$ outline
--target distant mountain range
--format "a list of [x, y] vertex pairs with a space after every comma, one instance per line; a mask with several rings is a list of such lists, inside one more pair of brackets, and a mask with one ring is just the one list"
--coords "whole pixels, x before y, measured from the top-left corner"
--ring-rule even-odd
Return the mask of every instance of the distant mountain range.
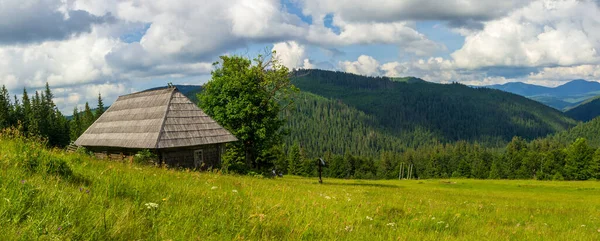
[[484, 86], [484, 87], [501, 90], [512, 93], [524, 96], [563, 111], [572, 108], [589, 99], [600, 95], [600, 83], [581, 79], [577, 79], [556, 87], [548, 87], [529, 84], [518, 82], [513, 82], [500, 85], [494, 85]]

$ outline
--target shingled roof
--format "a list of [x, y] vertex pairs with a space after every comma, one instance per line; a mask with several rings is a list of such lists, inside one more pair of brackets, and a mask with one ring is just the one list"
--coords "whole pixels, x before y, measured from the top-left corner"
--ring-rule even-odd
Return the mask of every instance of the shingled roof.
[[146, 91], [120, 96], [107, 111], [98, 118], [74, 143], [79, 146], [110, 147], [145, 149], [157, 149], [193, 146], [222, 143], [237, 141], [236, 137], [222, 127], [175, 88], [165, 88], [156, 90]]

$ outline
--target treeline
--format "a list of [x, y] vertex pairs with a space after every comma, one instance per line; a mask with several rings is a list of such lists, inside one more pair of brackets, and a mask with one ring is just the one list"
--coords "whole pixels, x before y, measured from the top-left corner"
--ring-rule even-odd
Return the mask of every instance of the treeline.
[[78, 113], [77, 109], [74, 110], [73, 120], [69, 120], [58, 110], [53, 100], [54, 96], [47, 82], [45, 91], [37, 91], [31, 97], [25, 88], [20, 99], [15, 94], [12, 98], [9, 92], [4, 85], [0, 90], [0, 130], [11, 127], [20, 129], [23, 134], [27, 136], [31, 136], [42, 137], [48, 141], [48, 145], [58, 147], [64, 147], [74, 140], [89, 127], [101, 113], [98, 109], [104, 110], [101, 97], [99, 95], [99, 107], [94, 115], [86, 101], [86, 108], [82, 113]]
[[79, 111], [76, 106], [74, 108], [71, 121], [70, 122], [70, 136], [72, 141], [74, 141], [85, 132], [88, 128], [90, 126], [104, 113], [105, 109], [101, 95], [99, 93], [98, 98], [98, 103], [96, 108], [93, 112], [87, 101], [85, 104], [84, 111]]
[[[462, 141], [451, 144], [440, 144], [412, 149], [401, 152], [382, 151], [378, 158], [350, 155], [333, 155], [328, 152], [323, 155], [329, 165], [324, 171], [325, 176], [335, 178], [382, 179], [392, 179], [399, 178], [402, 166], [403, 178], [407, 177], [409, 167], [412, 166], [411, 177], [416, 178], [465, 178], [488, 179], [527, 179], [550, 180], [581, 180], [600, 179], [600, 148], [591, 147], [583, 137], [568, 145], [564, 145], [548, 138], [527, 142], [523, 138], [515, 137], [505, 148], [497, 149], [486, 148], [479, 145]], [[317, 157], [309, 157], [296, 142], [289, 150], [287, 155], [281, 155], [279, 160], [275, 164], [275, 168], [284, 173], [296, 175], [311, 176], [316, 176], [316, 163]]]

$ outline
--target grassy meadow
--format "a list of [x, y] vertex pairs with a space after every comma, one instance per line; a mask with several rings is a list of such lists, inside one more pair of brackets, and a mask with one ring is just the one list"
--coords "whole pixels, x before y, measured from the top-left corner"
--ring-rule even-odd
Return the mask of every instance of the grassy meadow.
[[600, 183], [595, 181], [577, 182], [467, 180], [463, 179], [443, 180], [397, 180], [377, 181], [326, 179], [321, 186], [315, 178], [288, 177], [273, 179], [182, 171], [125, 163], [96, 160], [82, 154], [67, 154], [59, 150], [42, 149], [38, 142], [31, 142], [5, 133], [0, 139], [0, 240], [558, 240], [600, 240]]

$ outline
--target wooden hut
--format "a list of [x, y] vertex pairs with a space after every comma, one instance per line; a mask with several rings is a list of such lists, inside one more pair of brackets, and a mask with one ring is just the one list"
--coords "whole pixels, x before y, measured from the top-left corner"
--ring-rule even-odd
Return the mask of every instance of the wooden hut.
[[174, 87], [160, 89], [145, 91], [121, 96], [76, 140], [75, 144], [84, 147], [93, 152], [99, 157], [117, 159], [132, 155], [141, 150], [147, 149], [158, 155], [161, 162], [173, 167], [206, 168], [219, 166], [225, 143], [237, 141], [236, 137], [217, 123]]

